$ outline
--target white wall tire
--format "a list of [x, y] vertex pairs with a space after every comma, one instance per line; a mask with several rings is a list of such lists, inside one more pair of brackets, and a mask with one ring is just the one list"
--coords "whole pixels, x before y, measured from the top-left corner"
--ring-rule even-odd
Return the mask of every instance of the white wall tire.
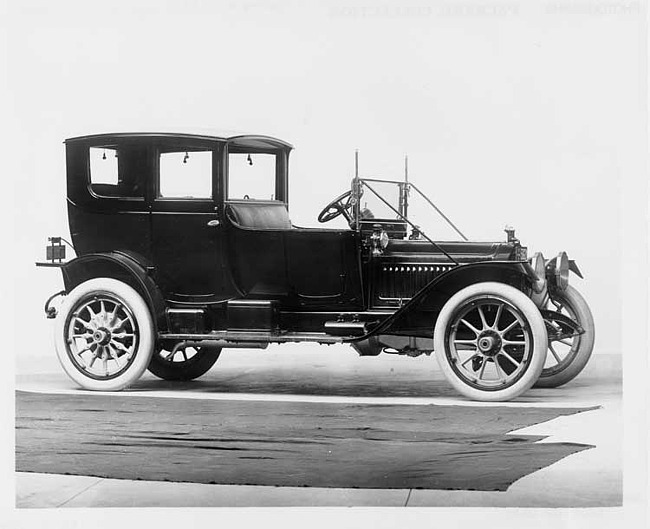
[[576, 289], [569, 285], [564, 292], [559, 292], [552, 295], [548, 307], [575, 320], [586, 331], [581, 335], [562, 340], [553, 340], [549, 334], [549, 353], [544, 368], [534, 387], [551, 388], [558, 387], [572, 380], [583, 370], [590, 358], [593, 350], [595, 338], [595, 327], [593, 317], [588, 305], [582, 296]]
[[80, 284], [69, 293], [63, 302], [55, 323], [55, 345], [58, 359], [68, 376], [85, 389], [97, 391], [117, 391], [125, 388], [137, 381], [146, 369], [150, 361], [155, 341], [152, 318], [147, 304], [133, 288], [122, 282], [111, 278], [95, 278]]
[[473, 285], [458, 292], [445, 304], [439, 315], [434, 332], [434, 348], [439, 365], [446, 378], [459, 393], [473, 400], [496, 402], [514, 399], [524, 393], [537, 381], [544, 366], [548, 345], [545, 325], [539, 310], [525, 294], [511, 286], [495, 282], [485, 282]]

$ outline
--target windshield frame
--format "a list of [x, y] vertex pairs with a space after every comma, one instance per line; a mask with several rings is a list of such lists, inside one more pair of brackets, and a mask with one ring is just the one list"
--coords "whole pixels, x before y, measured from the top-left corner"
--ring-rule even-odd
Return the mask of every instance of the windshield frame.
[[[414, 189], [465, 241], [469, 240], [438, 207], [414, 184], [409, 182], [407, 176], [404, 181], [391, 180], [372, 178], [362, 178], [355, 176], [352, 181], [351, 199], [353, 206], [353, 219], [356, 229], [360, 228], [362, 219], [361, 210], [361, 198], [364, 193], [364, 188], [366, 188], [397, 215], [397, 220], [401, 220], [407, 223], [413, 230], [417, 232], [453, 262], [457, 265], [460, 264], [408, 218], [408, 201], [411, 189]], [[399, 186], [399, 190], [398, 207], [396, 208], [377, 191], [370, 183], [393, 184]]]
[[[411, 227], [416, 229], [424, 236], [428, 239], [419, 227], [416, 227], [408, 218], [408, 203], [412, 188], [462, 237], [465, 242], [469, 240], [444, 213], [414, 184], [407, 180], [401, 181], [373, 178], [366, 178], [354, 177], [352, 184], [352, 202], [354, 205], [354, 217], [355, 225], [359, 225], [361, 218], [361, 198], [364, 193], [364, 188], [366, 188], [383, 203], [391, 209], [397, 216], [397, 220], [402, 220], [407, 222]], [[393, 184], [398, 186], [399, 190], [399, 195], [397, 208], [389, 202], [386, 198], [369, 183]]]

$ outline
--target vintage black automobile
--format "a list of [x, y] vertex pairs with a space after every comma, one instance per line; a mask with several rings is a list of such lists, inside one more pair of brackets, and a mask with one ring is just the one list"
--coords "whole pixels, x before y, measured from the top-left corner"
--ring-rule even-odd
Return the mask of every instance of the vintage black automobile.
[[[78, 257], [65, 262], [63, 238], [51, 237], [47, 261], [38, 265], [61, 267], [66, 290], [52, 296], [45, 305], [48, 317], [56, 317], [55, 342], [58, 358], [69, 377], [88, 390], [119, 391], [136, 381], [146, 369], [165, 380], [190, 380], [205, 374], [216, 362], [223, 348], [265, 348], [268, 344], [293, 342], [348, 343], [362, 356], [386, 352], [412, 356], [434, 352], [446, 377], [459, 392], [472, 399], [495, 401], [513, 399], [533, 386], [556, 387], [574, 378], [586, 365], [594, 345], [594, 324], [589, 308], [578, 291], [568, 284], [570, 270], [582, 278], [578, 267], [563, 251], [548, 261], [538, 252], [531, 259], [510, 228], [505, 242], [467, 242], [440, 242], [430, 239], [409, 217], [409, 197], [415, 195], [442, 214], [406, 176], [396, 181], [360, 178], [357, 171], [348, 190], [322, 209], [317, 219], [323, 223], [343, 215], [350, 229], [316, 229], [294, 227], [288, 215], [288, 160], [292, 145], [276, 138], [252, 135], [222, 137], [194, 134], [146, 133], [113, 133], [66, 139], [67, 171], [67, 200], [71, 243]], [[382, 215], [366, 206], [370, 197], [384, 209]], [[57, 310], [52, 300], [64, 296]], [[391, 188], [387, 196], [378, 189]]]

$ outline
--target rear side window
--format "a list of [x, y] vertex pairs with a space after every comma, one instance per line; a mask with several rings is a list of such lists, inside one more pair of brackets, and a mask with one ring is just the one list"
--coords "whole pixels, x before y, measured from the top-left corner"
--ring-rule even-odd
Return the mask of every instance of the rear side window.
[[147, 154], [145, 149], [131, 148], [120, 148], [112, 146], [106, 147], [91, 147], [89, 151], [90, 189], [96, 195], [103, 197], [113, 197], [144, 198], [144, 184], [147, 167]]
[[159, 179], [158, 196], [164, 198], [212, 198], [212, 150], [198, 151], [161, 152], [159, 160]]

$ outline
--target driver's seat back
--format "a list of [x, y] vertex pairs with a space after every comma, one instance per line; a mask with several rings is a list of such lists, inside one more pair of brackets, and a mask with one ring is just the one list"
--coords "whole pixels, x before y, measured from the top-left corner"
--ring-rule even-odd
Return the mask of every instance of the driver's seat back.
[[240, 228], [260, 230], [288, 230], [292, 228], [292, 224], [290, 220], [286, 206], [283, 202], [277, 201], [231, 200], [226, 203], [226, 213], [230, 220]]

